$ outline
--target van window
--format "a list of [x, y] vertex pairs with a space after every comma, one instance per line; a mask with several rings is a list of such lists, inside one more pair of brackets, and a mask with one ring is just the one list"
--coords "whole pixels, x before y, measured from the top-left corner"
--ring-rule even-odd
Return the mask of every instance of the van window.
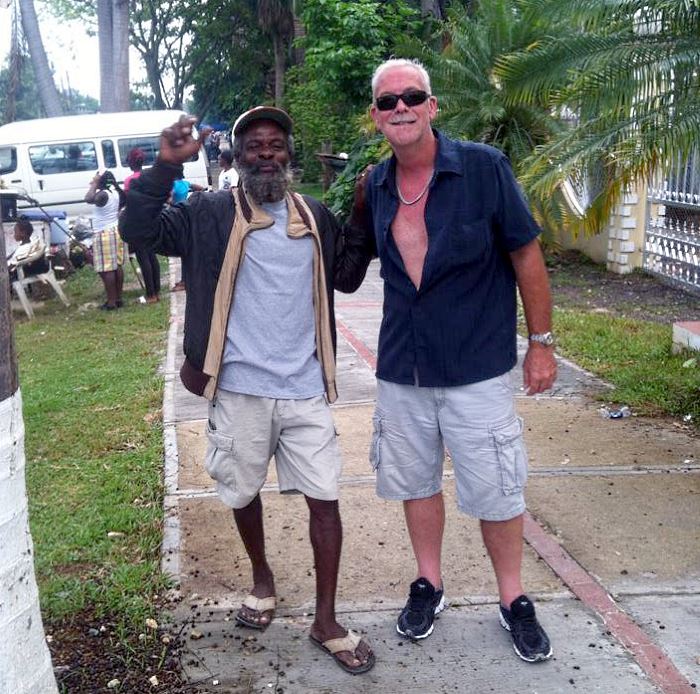
[[29, 157], [33, 170], [38, 174], [42, 175], [82, 171], [97, 171], [97, 160], [94, 142], [80, 142], [75, 143], [37, 145], [29, 147]]
[[107, 168], [113, 168], [117, 166], [116, 155], [114, 145], [111, 140], [103, 140], [101, 143], [102, 152], [104, 161]]
[[[118, 139], [119, 156], [122, 166], [128, 167], [127, 158], [129, 152], [134, 148], [140, 148], [145, 154], [144, 166], [150, 166], [154, 164], [158, 153], [158, 149], [160, 134], [153, 136], [140, 136], [129, 138], [122, 138]], [[199, 155], [195, 154], [189, 161], [197, 161]]]
[[154, 165], [158, 149], [159, 136], [140, 136], [131, 138], [121, 138], [117, 140], [121, 165], [128, 168], [127, 158], [130, 151], [135, 148], [141, 149], [145, 155], [144, 166]]
[[17, 167], [17, 153], [15, 147], [0, 147], [0, 175], [14, 172]]

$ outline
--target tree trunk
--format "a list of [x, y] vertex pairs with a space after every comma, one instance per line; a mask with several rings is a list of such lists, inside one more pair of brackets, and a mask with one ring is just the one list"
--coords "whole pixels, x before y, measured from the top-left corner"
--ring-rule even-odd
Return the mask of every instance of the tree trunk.
[[129, 0], [114, 0], [112, 10], [112, 35], [115, 105], [117, 111], [129, 111], [130, 101], [129, 78]]
[[421, 0], [421, 13], [423, 17], [431, 16], [438, 20], [444, 19], [444, 15], [439, 0]]
[[166, 109], [168, 106], [165, 101], [160, 80], [160, 72], [158, 64], [158, 60], [157, 51], [145, 51], [141, 50], [140, 52], [146, 68], [147, 78], [154, 96], [154, 105], [155, 109]]
[[273, 40], [275, 83], [274, 89], [275, 95], [275, 105], [279, 108], [283, 108], [284, 88], [285, 66], [285, 43], [279, 35], [273, 34]]
[[63, 109], [43, 45], [33, 0], [19, 0], [23, 30], [28, 45], [33, 67], [42, 104], [47, 117], [63, 116]]
[[[5, 263], [0, 263], [0, 635], [0, 691], [14, 694], [57, 693], [57, 688], [50, 656], [44, 635], [33, 563], [33, 546], [28, 524], [25, 478], [24, 427], [14, 345], [10, 300], [8, 271]], [[0, 222], [0, 257], [5, 257], [5, 242], [4, 231]]]
[[114, 82], [114, 57], [112, 0], [97, 0], [97, 12], [100, 73], [100, 108], [102, 112], [116, 112], [116, 86]]
[[293, 60], [295, 65], [298, 65], [304, 62], [304, 58], [305, 50], [296, 46], [297, 40], [303, 38], [305, 35], [305, 28], [300, 18], [295, 15], [293, 20], [294, 24], [293, 35]]

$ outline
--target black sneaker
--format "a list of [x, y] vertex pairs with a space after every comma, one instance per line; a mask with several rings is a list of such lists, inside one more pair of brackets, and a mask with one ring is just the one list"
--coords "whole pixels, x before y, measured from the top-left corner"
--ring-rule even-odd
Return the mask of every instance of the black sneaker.
[[428, 637], [432, 632], [434, 627], [433, 623], [435, 615], [439, 614], [446, 606], [442, 589], [436, 591], [433, 585], [424, 577], [420, 577], [411, 584], [408, 601], [397, 621], [396, 629], [399, 634], [413, 640], [418, 640]]
[[523, 660], [529, 662], [535, 662], [547, 660], [551, 657], [553, 651], [548, 637], [536, 618], [534, 605], [527, 596], [521, 595], [512, 602], [509, 610], [500, 606], [499, 616], [501, 625], [511, 633], [515, 652]]

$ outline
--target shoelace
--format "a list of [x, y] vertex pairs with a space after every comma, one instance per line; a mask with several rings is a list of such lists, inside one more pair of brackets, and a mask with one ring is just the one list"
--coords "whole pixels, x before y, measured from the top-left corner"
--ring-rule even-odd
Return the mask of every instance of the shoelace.
[[430, 605], [431, 599], [428, 595], [417, 594], [409, 593], [409, 610], [419, 610], [426, 606]]
[[520, 635], [522, 635], [526, 641], [531, 644], [535, 642], [539, 639], [539, 626], [534, 615], [531, 616], [523, 617], [515, 621], [514, 622], [511, 628], [515, 627]]

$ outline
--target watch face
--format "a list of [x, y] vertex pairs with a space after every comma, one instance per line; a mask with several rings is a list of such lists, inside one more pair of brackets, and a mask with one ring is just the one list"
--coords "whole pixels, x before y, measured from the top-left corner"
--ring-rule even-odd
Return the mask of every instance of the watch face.
[[554, 344], [554, 335], [550, 332], [546, 332], [548, 333], [530, 335], [529, 339], [533, 342], [536, 342], [545, 346], [550, 346]]

